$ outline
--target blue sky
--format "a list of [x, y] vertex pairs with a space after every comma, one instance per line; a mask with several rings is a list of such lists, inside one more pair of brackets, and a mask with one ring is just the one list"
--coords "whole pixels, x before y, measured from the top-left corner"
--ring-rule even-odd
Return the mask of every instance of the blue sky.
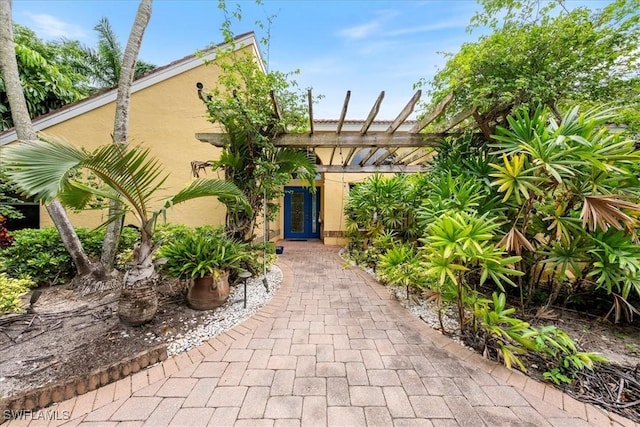
[[[261, 7], [251, 1], [240, 1], [244, 19], [233, 26], [236, 34], [254, 30], [260, 38], [266, 34], [255, 26], [256, 19], [266, 22], [266, 17], [276, 15], [271, 28], [271, 42], [268, 54], [269, 68], [285, 72], [299, 69], [301, 74], [295, 78], [302, 88], [312, 87], [315, 94], [325, 96], [314, 108], [314, 118], [336, 119], [339, 115], [346, 91], [352, 91], [347, 119], [365, 118], [381, 90], [386, 91], [378, 119], [393, 119], [414, 93], [413, 84], [422, 78], [430, 79], [445, 62], [442, 52], [456, 52], [462, 43], [475, 40], [480, 33], [476, 30], [472, 35], [465, 31], [470, 18], [478, 8], [476, 1], [458, 0], [366, 1], [362, 0], [286, 1], [265, 1]], [[49, 40], [64, 37], [79, 40], [89, 46], [95, 46], [96, 38], [93, 28], [101, 17], [108, 17], [122, 44], [126, 43], [139, 2], [132, 0], [13, 0], [13, 20], [34, 30], [41, 38]], [[223, 19], [216, 0], [155, 0], [151, 19], [142, 44], [140, 58], [159, 66], [180, 58], [221, 40], [219, 28]], [[604, 2], [586, 1], [591, 7], [600, 7]], [[227, 0], [230, 7], [237, 2]]]

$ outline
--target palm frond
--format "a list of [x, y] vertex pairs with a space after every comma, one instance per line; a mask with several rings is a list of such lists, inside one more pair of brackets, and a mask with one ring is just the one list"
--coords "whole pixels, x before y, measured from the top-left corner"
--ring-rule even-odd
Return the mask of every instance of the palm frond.
[[108, 18], [103, 17], [94, 28], [98, 33], [98, 47], [99, 65], [101, 74], [105, 76], [105, 82], [111, 87], [117, 86], [119, 79], [123, 52], [122, 47], [118, 41], [116, 35], [111, 26]]
[[275, 151], [272, 161], [278, 165], [281, 172], [286, 173], [301, 173], [301, 174], [313, 177], [315, 176], [315, 165], [308, 156], [306, 152], [297, 150], [287, 149], [279, 149]]
[[88, 186], [76, 181], [69, 181], [63, 188], [63, 189], [58, 196], [63, 205], [71, 208], [75, 210], [82, 210], [87, 209], [96, 196], [104, 196], [101, 194], [96, 194], [95, 188], [85, 188]]
[[30, 197], [47, 202], [53, 199], [62, 191], [71, 171], [78, 167], [89, 158], [89, 154], [75, 147], [56, 139], [47, 137], [39, 141], [20, 141], [2, 149], [3, 166], [10, 180], [23, 192]]
[[[27, 194], [45, 202], [54, 198], [63, 193], [66, 200], [76, 207], [81, 207], [89, 198], [89, 193], [111, 199], [120, 197], [126, 201], [142, 222], [148, 215], [148, 205], [154, 193], [166, 180], [167, 176], [161, 177], [162, 167], [158, 161], [150, 156], [150, 149], [139, 146], [126, 149], [118, 144], [109, 144], [98, 148], [92, 153], [87, 153], [59, 139], [48, 136], [41, 141], [23, 142], [13, 145], [3, 150], [3, 155], [8, 177]], [[77, 168], [84, 168], [90, 170], [107, 186], [111, 188], [112, 192], [84, 185], [80, 182], [70, 179], [70, 173]]]
[[168, 209], [177, 204], [190, 200], [203, 197], [218, 197], [220, 201], [226, 204], [231, 203], [238, 205], [248, 213], [252, 213], [252, 209], [245, 196], [237, 186], [230, 182], [226, 181], [211, 179], [196, 179], [172, 197], [166, 200], [160, 208], [153, 212], [153, 215], [150, 221], [154, 224], [160, 216], [165, 216]]
[[497, 245], [497, 246], [505, 249], [506, 251], [515, 253], [516, 255], [520, 255], [522, 253], [523, 249], [532, 252], [536, 251], [534, 247], [528, 240], [516, 227], [512, 227], [510, 231], [505, 235]]
[[148, 218], [148, 205], [154, 193], [165, 181], [168, 175], [161, 177], [162, 165], [154, 158], [150, 156], [150, 150], [141, 146], [132, 147], [126, 150], [118, 144], [108, 144], [97, 149], [92, 154], [82, 165], [91, 171], [107, 185], [112, 188], [127, 201], [140, 218]]
[[591, 196], [585, 196], [583, 208], [580, 216], [583, 226], [594, 232], [599, 225], [602, 231], [606, 231], [611, 226], [619, 230], [624, 229], [625, 224], [629, 229], [636, 224], [637, 220], [623, 212], [619, 209], [629, 209], [640, 213], [640, 205], [622, 200], [623, 195], [593, 195]]
[[618, 324], [623, 316], [628, 324], [629, 323], [633, 322], [633, 318], [634, 314], [640, 315], [640, 311], [639, 311], [628, 301], [620, 295], [612, 292], [613, 298], [613, 302], [612, 307], [604, 318], [606, 320], [614, 311], [614, 323]]
[[213, 179], [198, 179], [191, 182], [191, 183], [165, 202], [163, 206], [167, 207], [187, 201], [192, 199], [209, 196], [214, 196], [219, 198], [224, 201], [232, 201], [244, 204], [246, 209], [251, 210], [250, 206], [246, 202], [244, 195], [233, 183], [225, 181]]

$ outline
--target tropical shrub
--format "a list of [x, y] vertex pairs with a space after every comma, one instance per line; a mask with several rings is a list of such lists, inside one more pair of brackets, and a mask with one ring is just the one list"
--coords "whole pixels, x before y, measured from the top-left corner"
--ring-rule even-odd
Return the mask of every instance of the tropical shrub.
[[246, 245], [227, 236], [222, 228], [198, 227], [189, 232], [180, 239], [165, 243], [157, 252], [157, 256], [165, 261], [162, 268], [165, 273], [173, 277], [192, 278], [199, 278], [209, 275], [217, 275], [224, 271], [235, 271], [240, 269], [243, 260], [249, 256]]
[[511, 369], [514, 364], [522, 371], [527, 372], [522, 357], [535, 358], [537, 363], [542, 364], [544, 378], [557, 384], [564, 383], [571, 383], [573, 378], [583, 369], [593, 370], [595, 363], [606, 363], [607, 359], [595, 353], [579, 351], [576, 344], [566, 332], [554, 326], [533, 327], [528, 323], [512, 316], [515, 312], [515, 308], [507, 308], [505, 294], [494, 292], [491, 300], [485, 299], [478, 299], [473, 311], [478, 321], [474, 327], [474, 335], [482, 339], [482, 353], [490, 357], [494, 351], [498, 359], [502, 360], [506, 367]]
[[501, 249], [496, 247], [498, 224], [486, 215], [480, 216], [463, 212], [446, 212], [428, 226], [426, 238], [422, 239], [423, 247], [424, 266], [427, 275], [434, 278], [443, 295], [449, 296], [445, 300], [455, 300], [459, 322], [462, 333], [467, 323], [466, 308], [473, 297], [478, 286], [482, 286], [488, 279], [504, 292], [504, 285], [517, 286], [509, 276], [521, 276], [523, 273], [513, 268], [514, 264], [520, 261], [520, 256], [510, 256]]
[[[604, 288], [611, 296], [628, 302], [630, 296], [640, 294], [640, 255], [635, 244], [639, 207], [640, 185], [637, 176], [640, 154], [635, 151], [633, 142], [625, 138], [623, 134], [610, 132], [606, 125], [613, 117], [613, 111], [594, 109], [582, 112], [575, 106], [558, 120], [546, 107], [533, 110], [523, 107], [508, 119], [509, 127], [498, 127], [493, 146], [503, 158], [492, 164], [492, 185], [498, 187], [506, 208], [508, 223], [501, 246], [513, 253], [522, 255], [521, 270], [525, 272], [521, 292], [527, 295], [525, 305], [529, 304], [541, 285], [549, 284], [548, 304], [554, 303], [560, 295], [565, 295], [565, 302], [577, 292], [593, 292]], [[629, 305], [622, 304], [626, 314], [630, 318]]]
[[474, 333], [479, 335], [483, 338], [482, 349], [483, 354], [488, 355], [491, 349], [495, 349], [498, 358], [502, 360], [506, 367], [511, 369], [512, 365], [516, 365], [523, 371], [527, 371], [520, 356], [536, 349], [535, 343], [527, 337], [532, 330], [529, 324], [513, 316], [515, 309], [506, 307], [506, 297], [504, 293], [493, 292], [492, 300], [484, 299], [477, 300], [474, 310], [474, 315], [478, 322], [474, 326]]
[[[242, 268], [249, 271], [254, 275], [258, 275], [262, 273], [264, 267], [266, 266], [267, 272], [278, 259], [276, 252], [276, 245], [272, 242], [262, 243], [264, 242], [254, 243], [256, 242], [247, 245], [247, 249], [249, 252], [249, 256], [243, 259], [241, 265]], [[262, 264], [264, 260], [266, 260], [266, 264]]]
[[14, 239], [12, 235], [10, 234], [8, 229], [5, 226], [6, 221], [5, 217], [0, 214], [0, 249], [2, 249], [8, 247], [13, 244]]
[[349, 239], [349, 247], [352, 256], [359, 262], [372, 266], [376, 264], [378, 256], [383, 253], [395, 242], [405, 240], [414, 241], [421, 233], [415, 214], [421, 199], [422, 178], [420, 174], [387, 176], [376, 174], [352, 188], [345, 208], [346, 228], [346, 234]]
[[193, 232], [193, 228], [183, 224], [164, 223], [166, 224], [158, 224], [155, 231], [153, 238], [156, 244], [164, 244], [179, 240]]
[[485, 142], [479, 139], [476, 135], [470, 133], [454, 138], [446, 138], [436, 148], [436, 153], [429, 162], [430, 169], [415, 180], [419, 193], [417, 197], [419, 202], [416, 215], [419, 223], [420, 234], [423, 235], [430, 223], [448, 211], [464, 211], [471, 214], [476, 213], [482, 215], [487, 214], [497, 221], [504, 221], [505, 210], [500, 201], [498, 192], [492, 187], [489, 175], [492, 171], [491, 163], [495, 160]]
[[22, 308], [22, 302], [20, 297], [27, 293], [31, 287], [35, 286], [34, 282], [27, 278], [17, 279], [8, 277], [5, 273], [0, 273], [0, 314], [20, 311]]
[[[0, 216], [6, 219], [20, 219], [24, 217], [21, 212], [9, 204], [20, 203], [24, 201], [16, 197], [19, 192], [8, 180], [4, 173], [0, 169]], [[0, 117], [0, 128], [2, 119]]]
[[378, 277], [385, 283], [398, 286], [405, 286], [409, 295], [409, 286], [419, 286], [423, 284], [423, 273], [419, 255], [414, 246], [409, 243], [398, 243], [379, 256], [379, 261], [377, 265], [377, 269]]
[[[59, 233], [54, 227], [46, 227], [41, 229], [29, 229], [17, 230], [12, 233], [15, 240], [12, 245], [0, 250], [0, 258], [4, 259], [0, 269], [13, 277], [30, 277], [38, 286], [61, 284], [74, 277], [75, 270], [71, 259], [61, 240]], [[79, 227], [76, 231], [89, 257], [98, 259], [100, 255], [104, 233], [103, 229], [95, 230]], [[133, 229], [125, 227], [122, 234], [119, 247], [121, 251], [131, 248], [139, 239], [139, 233]]]

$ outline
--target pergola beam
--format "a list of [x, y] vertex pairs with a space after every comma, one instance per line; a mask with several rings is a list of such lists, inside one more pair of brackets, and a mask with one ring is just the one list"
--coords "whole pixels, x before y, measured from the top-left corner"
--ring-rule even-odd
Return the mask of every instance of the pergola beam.
[[386, 159], [394, 154], [398, 149], [398, 147], [393, 147], [395, 148], [387, 148], [385, 153], [379, 157], [378, 158], [374, 163], [375, 166], [378, 166], [382, 164]]
[[347, 155], [344, 159], [343, 166], [347, 166], [351, 160], [351, 159], [355, 153], [356, 149], [360, 146], [356, 146], [349, 149], [349, 151]]
[[359, 164], [362, 166], [364, 166], [378, 150], [378, 148], [371, 148], [366, 156], [361, 160]]
[[408, 131], [411, 133], [418, 133], [442, 114], [453, 99], [455, 94], [449, 93], [446, 97], [437, 104], [433, 111], [426, 115]]
[[425, 171], [429, 167], [422, 165], [378, 165], [380, 166], [370, 165], [363, 166], [355, 165], [350, 165], [346, 166], [340, 165], [316, 165], [316, 171], [319, 173], [373, 173], [377, 172], [384, 173], [412, 173]]
[[[444, 134], [427, 133], [415, 134], [410, 133], [390, 134], [383, 132], [370, 133], [363, 135], [356, 131], [343, 132], [337, 135], [333, 132], [317, 131], [313, 135], [305, 134], [281, 134], [273, 140], [274, 145], [279, 146], [303, 148], [310, 147], [331, 147], [354, 148], [387, 147], [428, 147], [435, 146], [443, 140]], [[209, 143], [218, 147], [224, 146], [225, 134], [217, 133], [196, 133], [196, 137], [199, 141]]]
[[[404, 122], [413, 111], [422, 94], [421, 90], [418, 90], [412, 97], [385, 132], [388, 134], [393, 134]], [[387, 147], [382, 153], [374, 164], [375, 165], [379, 165], [396, 150]], [[368, 160], [375, 155], [379, 148], [371, 149], [367, 157], [360, 162], [361, 165], [365, 165]]]
[[379, 111], [381, 103], [384, 97], [385, 93], [386, 92], [382, 91], [381, 92], [374, 104], [370, 112], [361, 129], [360, 134], [362, 135], [366, 134], [369, 128], [373, 122]]
[[404, 163], [404, 160], [413, 156], [420, 151], [422, 147], [418, 147], [411, 149], [406, 152], [399, 158], [395, 160], [395, 162], [400, 163]]
[[400, 113], [392, 123], [386, 131], [386, 133], [393, 134], [404, 122], [413, 111], [416, 104], [421, 96], [421, 90], [418, 90], [408, 102]]
[[434, 153], [432, 152], [419, 152], [403, 162], [408, 165], [414, 163], [420, 163], [425, 157], [429, 156]]
[[[381, 91], [359, 131], [342, 131], [350, 99], [351, 91], [347, 91], [335, 131], [317, 131], [314, 126], [312, 89], [307, 92], [310, 132], [305, 134], [294, 134], [284, 133], [275, 137], [272, 141], [275, 146], [306, 150], [311, 153], [318, 148], [326, 148], [331, 149], [329, 164], [317, 166], [318, 172], [341, 173], [370, 173], [374, 172], [389, 173], [409, 173], [423, 171], [429, 168], [422, 163], [433, 155], [433, 151], [426, 148], [436, 147], [448, 136], [460, 135], [462, 131], [459, 125], [472, 116], [482, 132], [486, 135], [489, 127], [490, 117], [478, 113], [477, 108], [470, 108], [459, 112], [429, 133], [420, 133], [433, 121], [442, 116], [454, 97], [453, 93], [449, 94], [436, 105], [434, 109], [425, 116], [408, 131], [396, 132], [413, 112], [423, 92], [418, 89], [386, 130], [369, 132], [379, 111], [385, 92]], [[228, 141], [224, 133], [196, 133], [196, 139], [223, 148]], [[275, 93], [271, 91], [270, 95], [274, 117], [281, 120], [282, 114]], [[349, 164], [358, 151], [362, 151], [362, 159], [357, 166]], [[337, 149], [341, 154], [338, 165], [333, 165]], [[342, 150], [346, 150], [346, 157], [342, 157]]]
[[274, 111], [274, 115], [277, 121], [280, 121], [282, 116], [281, 112], [274, 90], [270, 90], [270, 96], [272, 104]]
[[307, 93], [308, 97], [308, 104], [309, 118], [310, 130], [309, 134], [312, 135], [314, 132], [313, 110], [313, 105], [312, 90], [313, 89], [309, 88]]
[[[336, 131], [336, 135], [340, 135], [346, 116], [350, 99], [351, 91], [347, 90], [345, 98], [341, 112], [340, 118], [338, 122]], [[331, 155], [329, 164], [333, 164], [334, 154], [335, 156], [336, 147], [333, 147]]]
[[444, 133], [448, 131], [466, 119], [471, 116], [477, 111], [477, 107], [472, 107], [462, 111], [458, 113], [452, 118], [436, 130], [437, 133]]

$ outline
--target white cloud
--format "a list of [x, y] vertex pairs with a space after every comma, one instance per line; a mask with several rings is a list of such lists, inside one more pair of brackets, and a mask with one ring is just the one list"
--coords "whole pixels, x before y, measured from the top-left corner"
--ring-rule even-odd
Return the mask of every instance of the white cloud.
[[432, 24], [423, 25], [410, 27], [401, 29], [393, 30], [385, 32], [385, 35], [390, 36], [398, 36], [410, 34], [416, 34], [436, 31], [457, 28], [465, 28], [468, 24], [468, 17], [454, 19], [442, 21]]
[[338, 32], [338, 35], [342, 36], [349, 39], [362, 39], [368, 37], [379, 29], [380, 25], [379, 20], [374, 20], [367, 23], [356, 26], [343, 29]]
[[31, 24], [26, 25], [34, 30], [40, 37], [47, 39], [57, 39], [63, 37], [71, 39], [82, 39], [87, 37], [87, 34], [85, 30], [79, 26], [65, 22], [52, 15], [44, 14], [36, 14], [27, 12], [25, 15], [31, 22]]
[[339, 30], [337, 34], [348, 39], [355, 40], [365, 39], [381, 31], [383, 23], [387, 22], [399, 15], [399, 12], [391, 9], [381, 9], [373, 12], [377, 17], [365, 23]]
[[312, 76], [317, 75], [338, 75], [352, 72], [354, 67], [344, 58], [338, 55], [333, 56], [328, 56], [313, 58], [307, 61], [300, 63], [297, 68], [299, 68], [303, 74]]
[[364, 43], [357, 49], [357, 53], [362, 56], [366, 56], [381, 55], [391, 51], [402, 44], [398, 41], [390, 40], [375, 40], [373, 41]]

